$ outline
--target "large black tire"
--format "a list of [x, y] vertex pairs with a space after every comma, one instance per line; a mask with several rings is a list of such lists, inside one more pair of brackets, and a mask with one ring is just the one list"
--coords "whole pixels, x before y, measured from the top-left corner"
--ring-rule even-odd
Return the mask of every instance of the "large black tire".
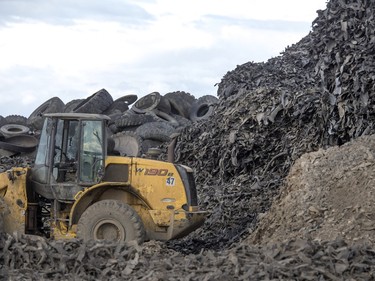
[[171, 135], [177, 132], [175, 128], [166, 122], [150, 122], [142, 125], [137, 128], [136, 131], [137, 134], [144, 139], [149, 139], [156, 140], [164, 142], [167, 142], [171, 140]]
[[[1, 114], [0, 116], [0, 128], [4, 125], [6, 124], [6, 121], [5, 116], [4, 118]], [[3, 133], [0, 131], [0, 139], [3, 139], [4, 137]]]
[[53, 97], [46, 101], [42, 104], [36, 109], [32, 112], [27, 120], [27, 125], [34, 129], [39, 130], [41, 130], [43, 125], [44, 120], [42, 115], [46, 113], [54, 113], [63, 112], [65, 105], [63, 101], [58, 97]]
[[75, 107], [72, 111], [72, 112], [81, 113], [87, 113], [100, 114], [104, 112], [113, 102], [113, 98], [112, 97], [105, 89], [102, 89], [85, 99]]
[[129, 109], [129, 105], [133, 103], [137, 100], [137, 95], [127, 95], [114, 100], [113, 103], [102, 113], [104, 114], [109, 115], [117, 111], [124, 112], [128, 110]]
[[120, 155], [127, 156], [141, 156], [142, 150], [142, 138], [136, 133], [134, 132], [124, 131], [115, 134], [111, 136], [115, 143], [114, 150], [120, 154]]
[[85, 241], [94, 240], [105, 240], [117, 242], [125, 241], [126, 242], [134, 240], [140, 244], [143, 243], [146, 237], [145, 229], [141, 219], [134, 209], [125, 203], [117, 200], [104, 200], [95, 203], [86, 209], [79, 220], [77, 228], [77, 236]]
[[206, 95], [197, 99], [192, 105], [190, 112], [190, 120], [194, 122], [204, 120], [209, 118], [214, 112], [214, 105], [217, 104], [219, 100], [214, 96], [210, 95]]
[[169, 101], [162, 96], [157, 92], [153, 92], [138, 100], [132, 107], [132, 111], [133, 110], [138, 113], [145, 113], [150, 112], [155, 109], [157, 109], [166, 113], [170, 113], [171, 109], [171, 107]]
[[5, 117], [5, 124], [15, 124], [22, 125], [26, 126], [27, 124], [27, 118], [25, 116], [19, 115], [9, 115]]
[[117, 111], [107, 116], [111, 119], [108, 123], [108, 127], [110, 130], [111, 134], [119, 132], [118, 131], [117, 126], [115, 124], [116, 120], [117, 120], [122, 117], [122, 112], [118, 111]]
[[83, 99], [74, 99], [70, 101], [64, 106], [63, 112], [68, 113], [73, 112], [74, 108], [76, 108], [78, 104], [82, 103], [85, 100]]
[[11, 136], [7, 138], [2, 141], [0, 141], [0, 148], [3, 149], [10, 151], [17, 152], [25, 152], [25, 153], [34, 151], [38, 144], [38, 139], [32, 136], [23, 134], [25, 135], [17, 135]]
[[170, 101], [171, 109], [171, 113], [180, 115], [186, 118], [189, 118], [189, 115], [190, 109], [194, 101], [196, 100], [194, 96], [189, 93], [182, 91], [177, 91], [175, 92], [171, 92], [164, 95], [164, 99], [165, 98]]
[[30, 128], [26, 126], [17, 124], [7, 124], [0, 127], [0, 131], [3, 136], [8, 137], [19, 135], [28, 134], [30, 130]]
[[0, 117], [0, 126], [2, 126], [6, 124], [7, 122], [5, 118], [5, 116], [4, 118], [1, 114]]
[[138, 97], [136, 94], [131, 94], [124, 96], [116, 100], [120, 100], [126, 103], [128, 106], [132, 104], [137, 101]]
[[150, 114], [154, 116], [156, 121], [168, 122], [171, 126], [178, 127], [179, 125], [178, 121], [172, 116], [169, 114], [164, 112], [157, 109], [154, 109]]
[[145, 123], [155, 121], [155, 117], [149, 114], [143, 114], [131, 113], [131, 111], [127, 111], [120, 117], [115, 121], [115, 126], [116, 124], [117, 128], [122, 130], [128, 127], [141, 125]]
[[183, 128], [191, 125], [192, 123], [193, 122], [189, 119], [177, 114], [172, 114], [172, 117], [177, 121], [179, 125], [178, 128]]

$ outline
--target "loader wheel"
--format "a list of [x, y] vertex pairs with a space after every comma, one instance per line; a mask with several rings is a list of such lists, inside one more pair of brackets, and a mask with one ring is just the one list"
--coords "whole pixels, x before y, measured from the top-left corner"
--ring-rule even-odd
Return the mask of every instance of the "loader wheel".
[[145, 230], [141, 219], [134, 209], [125, 203], [115, 200], [103, 200], [91, 205], [82, 215], [78, 223], [77, 232], [77, 236], [85, 241], [92, 240], [104, 240], [118, 242], [123, 241], [127, 242], [135, 239], [139, 244], [145, 241]]

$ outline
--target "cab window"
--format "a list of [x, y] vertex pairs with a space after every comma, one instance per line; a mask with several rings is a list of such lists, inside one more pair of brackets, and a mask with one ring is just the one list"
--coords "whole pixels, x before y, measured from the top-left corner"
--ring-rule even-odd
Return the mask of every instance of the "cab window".
[[82, 121], [81, 127], [82, 129], [82, 140], [80, 152], [80, 180], [83, 182], [93, 183], [98, 182], [101, 176], [103, 169], [104, 161], [104, 152], [103, 148], [104, 146], [102, 121], [92, 121], [88, 120], [86, 121]]

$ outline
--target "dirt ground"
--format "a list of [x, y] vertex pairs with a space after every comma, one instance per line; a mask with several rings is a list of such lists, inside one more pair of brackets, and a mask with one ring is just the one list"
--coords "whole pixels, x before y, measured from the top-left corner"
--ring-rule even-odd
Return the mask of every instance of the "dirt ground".
[[290, 171], [280, 195], [274, 202], [268, 213], [262, 215], [257, 228], [246, 240], [248, 244], [267, 244], [284, 241], [296, 238], [311, 239], [320, 241], [331, 240], [342, 238], [350, 244], [364, 241], [375, 242], [375, 153], [375, 135], [362, 137], [339, 147], [334, 147], [306, 154], [296, 161]]

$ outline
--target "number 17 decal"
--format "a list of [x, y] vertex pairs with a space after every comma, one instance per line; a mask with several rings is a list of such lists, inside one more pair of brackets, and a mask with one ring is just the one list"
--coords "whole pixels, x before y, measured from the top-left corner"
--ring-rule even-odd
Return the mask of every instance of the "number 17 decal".
[[175, 178], [173, 177], [168, 177], [166, 180], [166, 185], [169, 186], [174, 186], [175, 184]]

